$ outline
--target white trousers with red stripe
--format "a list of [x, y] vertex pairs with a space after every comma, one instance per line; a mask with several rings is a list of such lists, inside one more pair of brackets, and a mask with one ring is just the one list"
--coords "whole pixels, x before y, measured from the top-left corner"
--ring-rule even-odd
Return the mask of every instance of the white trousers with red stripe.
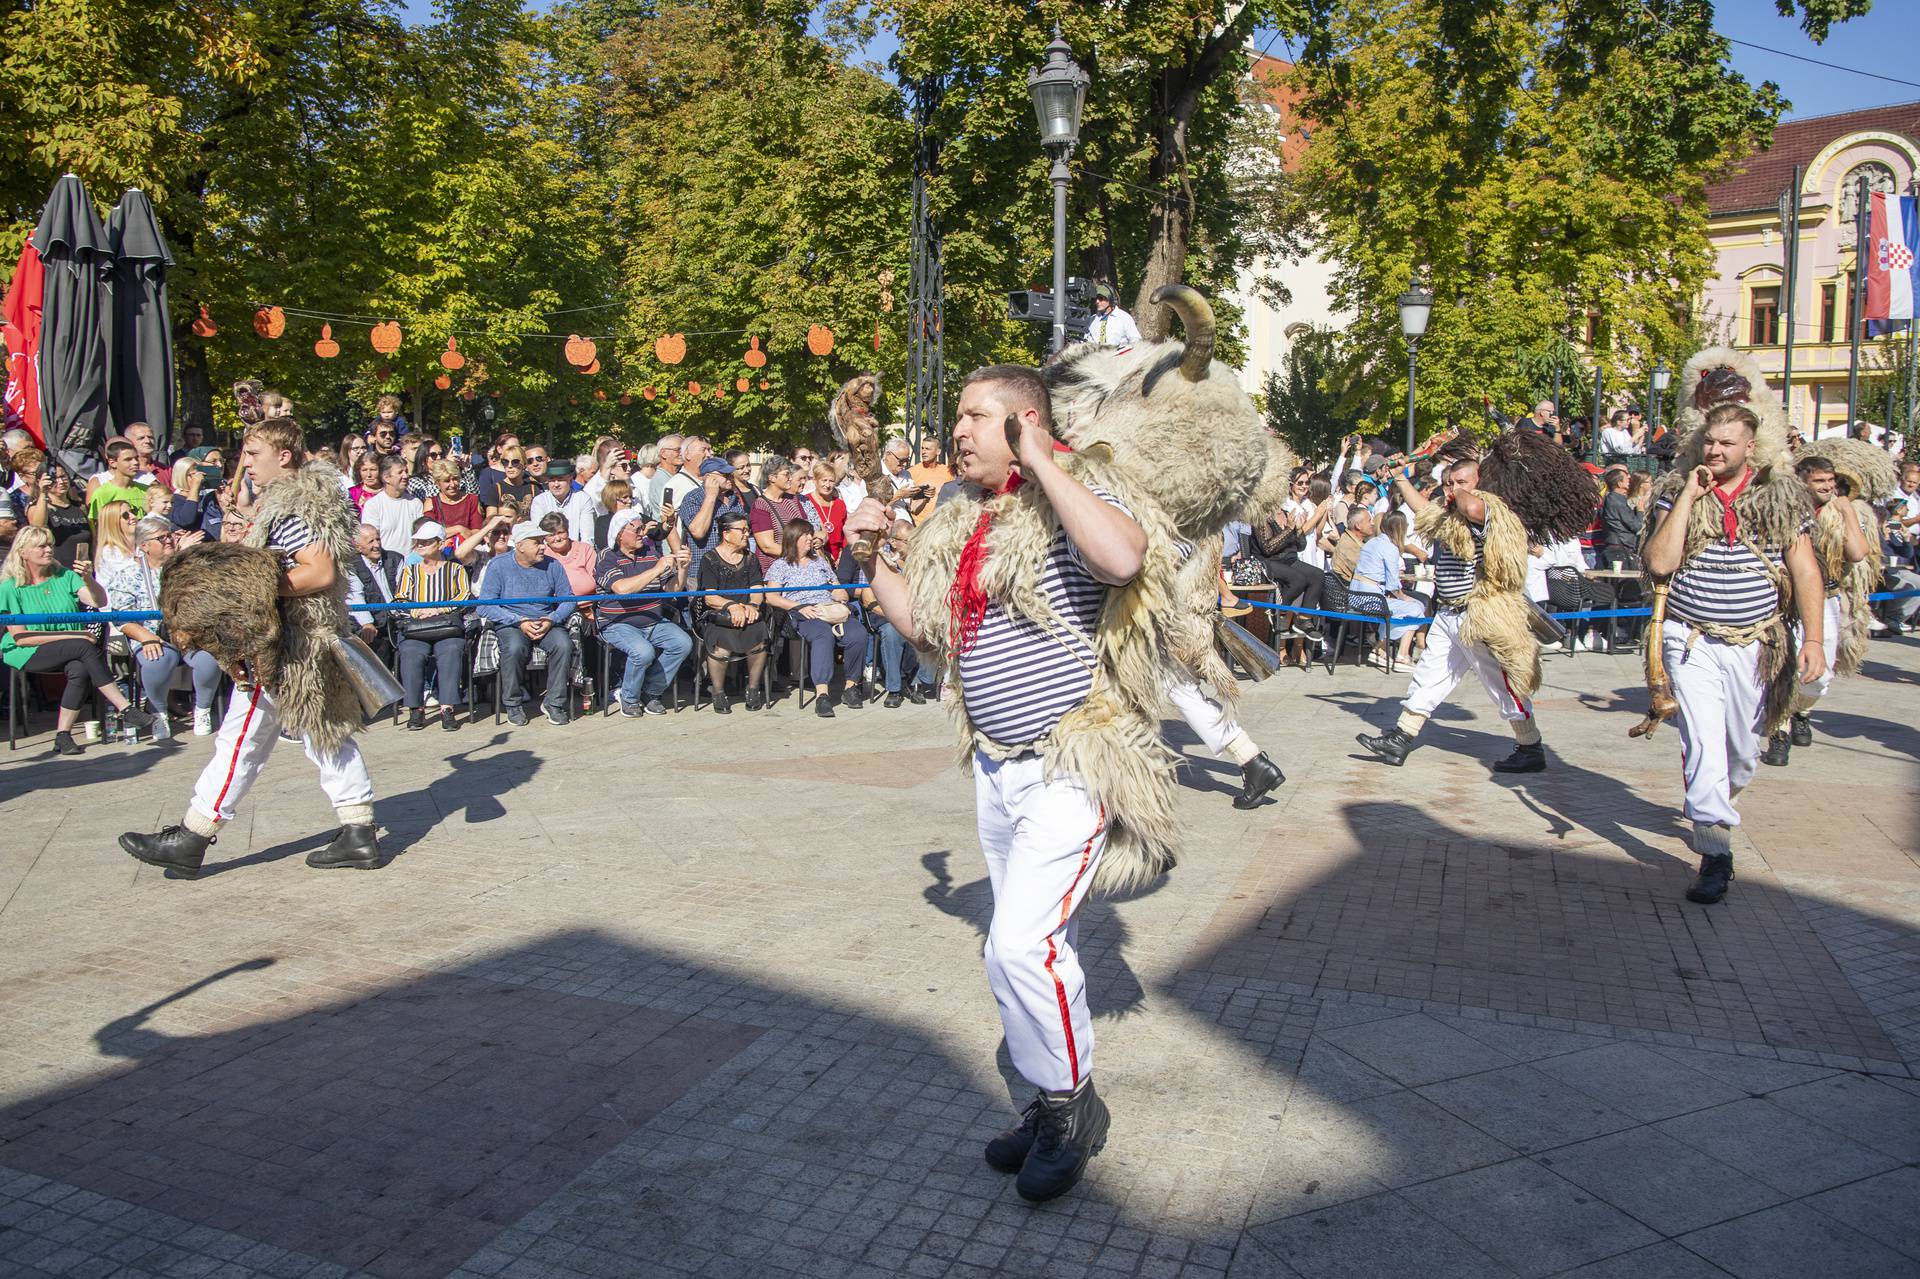
[[[281, 718], [270, 694], [256, 686], [236, 686], [215, 742], [213, 756], [198, 779], [192, 800], [189, 824], [229, 821], [270, 757], [281, 733]], [[372, 822], [373, 785], [356, 742], [350, 737], [332, 753], [319, 751], [310, 740], [305, 745], [306, 756], [319, 770], [321, 788], [344, 821]]]
[[1169, 675], [1164, 679], [1164, 688], [1170, 704], [1201, 740], [1209, 752], [1217, 756], [1225, 756], [1230, 745], [1243, 731], [1224, 704], [1210, 697], [1196, 681], [1182, 672], [1179, 676]]
[[1759, 675], [1760, 644], [1734, 645], [1692, 631], [1686, 623], [1670, 618], [1664, 621], [1660, 638], [1665, 665], [1678, 707], [1677, 722], [1681, 737], [1686, 819], [1699, 824], [1736, 826], [1741, 822], [1733, 801], [1752, 782], [1764, 741], [1760, 723], [1766, 692]]
[[1484, 646], [1462, 643], [1459, 633], [1465, 621], [1465, 611], [1441, 609], [1434, 616], [1424, 652], [1416, 664], [1402, 710], [1425, 719], [1445, 701], [1468, 671], [1474, 671], [1502, 717], [1511, 724], [1533, 720], [1531, 704], [1512, 690], [1501, 667]]
[[1070, 1090], [1092, 1071], [1094, 1041], [1083, 973], [1077, 952], [1078, 910], [1087, 893], [1106, 841], [1105, 816], [1078, 781], [1069, 777], [1045, 778], [1042, 761], [1032, 756], [1000, 761], [976, 753], [974, 760], [978, 831], [995, 902], [984, 951], [989, 984], [997, 1001], [1011, 1061], [1023, 1077], [1039, 1089]]

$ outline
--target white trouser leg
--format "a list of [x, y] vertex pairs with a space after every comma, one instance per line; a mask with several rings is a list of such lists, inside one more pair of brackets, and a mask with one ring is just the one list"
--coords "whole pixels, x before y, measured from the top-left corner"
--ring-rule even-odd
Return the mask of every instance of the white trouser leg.
[[1733, 646], [1701, 634], [1687, 644], [1688, 626], [1671, 620], [1664, 623], [1661, 638], [1665, 663], [1679, 709], [1678, 724], [1681, 735], [1686, 819], [1699, 823], [1736, 826], [1741, 822], [1732, 799], [1752, 781], [1763, 742], [1758, 724], [1765, 695], [1758, 676], [1759, 644]]
[[1209, 697], [1196, 682], [1183, 676], [1170, 675], [1165, 682], [1166, 695], [1174, 708], [1199, 737], [1210, 753], [1219, 756], [1225, 755], [1229, 746], [1243, 731], [1224, 706]]
[[[229, 821], [272, 753], [281, 729], [281, 720], [271, 695], [259, 687], [236, 686], [215, 742], [213, 754], [196, 783], [189, 814], [189, 825], [206, 825]], [[326, 755], [307, 742], [306, 753], [319, 770], [322, 789], [343, 819], [371, 823], [372, 783], [356, 743], [350, 737], [338, 750]]]
[[[1838, 596], [1827, 596], [1824, 606], [1823, 641], [1826, 669], [1820, 678], [1811, 684], [1799, 684], [1798, 708], [1803, 711], [1807, 710], [1829, 690], [1834, 678], [1834, 666], [1838, 658], [1843, 621], [1840, 600]], [[1797, 620], [1793, 625], [1797, 647], [1804, 642], [1804, 629]]]
[[1077, 947], [1076, 912], [1087, 893], [1106, 840], [1104, 813], [1090, 802], [1079, 781], [1066, 777], [1046, 778], [1041, 760], [1031, 757], [997, 762], [977, 753], [974, 760], [979, 835], [994, 895], [994, 909], [984, 950], [989, 982], [997, 1001], [1012, 1064], [1036, 1088], [1070, 1090], [1092, 1072], [1094, 1038]]
[[1464, 619], [1463, 612], [1442, 610], [1435, 613], [1423, 653], [1415, 665], [1408, 692], [1403, 703], [1403, 712], [1425, 719], [1444, 702], [1474, 662], [1468, 647], [1460, 643], [1458, 633]]

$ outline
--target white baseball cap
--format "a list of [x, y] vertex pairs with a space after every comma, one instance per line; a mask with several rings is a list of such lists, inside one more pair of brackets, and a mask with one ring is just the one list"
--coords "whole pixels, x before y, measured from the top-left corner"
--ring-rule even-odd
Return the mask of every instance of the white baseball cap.
[[647, 518], [642, 512], [632, 507], [628, 507], [616, 512], [610, 522], [608, 533], [608, 546], [615, 545], [623, 529], [630, 524], [642, 522]]
[[543, 540], [546, 534], [539, 525], [531, 521], [522, 521], [514, 526], [511, 535], [511, 542], [515, 544], [527, 539]]
[[423, 522], [417, 526], [412, 534], [412, 541], [417, 542], [432, 542], [442, 540], [446, 535], [446, 530], [440, 523], [429, 520]]

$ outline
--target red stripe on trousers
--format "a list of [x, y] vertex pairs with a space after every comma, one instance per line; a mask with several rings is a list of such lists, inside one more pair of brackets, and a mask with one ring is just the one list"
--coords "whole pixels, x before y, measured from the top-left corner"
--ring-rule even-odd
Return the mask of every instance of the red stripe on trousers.
[[[1053, 981], [1062, 1022], [1072, 1085], [1077, 1088], [1079, 1076], [1076, 1046], [1072, 1028], [1069, 1000], [1063, 984], [1054, 971], [1056, 952], [1053, 936], [1049, 934], [1047, 941], [1047, 956], [1042, 966]], [[1065, 926], [1070, 916], [1073, 896], [1090, 860], [1092, 845], [1104, 829], [1104, 805], [1099, 812], [1096, 828], [1083, 847], [1082, 858], [1075, 876], [1062, 900], [1058, 929]]]
[[1501, 670], [1502, 680], [1510, 696], [1515, 702], [1517, 707], [1521, 710], [1523, 717], [1530, 720], [1532, 716], [1526, 700], [1520, 697], [1513, 688], [1504, 670]]
[[260, 691], [259, 686], [255, 685], [250, 695], [248, 711], [243, 721], [242, 728], [235, 744], [227, 775], [215, 804], [212, 816], [216, 821], [220, 820], [220, 812], [237, 770], [238, 757], [244, 744], [254, 716]]

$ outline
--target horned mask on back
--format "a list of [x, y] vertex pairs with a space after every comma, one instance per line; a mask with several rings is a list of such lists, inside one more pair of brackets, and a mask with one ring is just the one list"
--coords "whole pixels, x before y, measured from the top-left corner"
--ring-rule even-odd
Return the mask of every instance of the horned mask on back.
[[1191, 541], [1210, 536], [1241, 515], [1273, 467], [1283, 474], [1290, 462], [1283, 447], [1269, 438], [1234, 369], [1214, 360], [1215, 323], [1211, 307], [1193, 287], [1175, 283], [1156, 290], [1151, 301], [1169, 306], [1182, 321], [1183, 338], [1115, 348], [1070, 346], [1044, 372], [1052, 393], [1053, 433], [1077, 453], [1105, 449], [1141, 490], [1157, 501], [1182, 537]]

